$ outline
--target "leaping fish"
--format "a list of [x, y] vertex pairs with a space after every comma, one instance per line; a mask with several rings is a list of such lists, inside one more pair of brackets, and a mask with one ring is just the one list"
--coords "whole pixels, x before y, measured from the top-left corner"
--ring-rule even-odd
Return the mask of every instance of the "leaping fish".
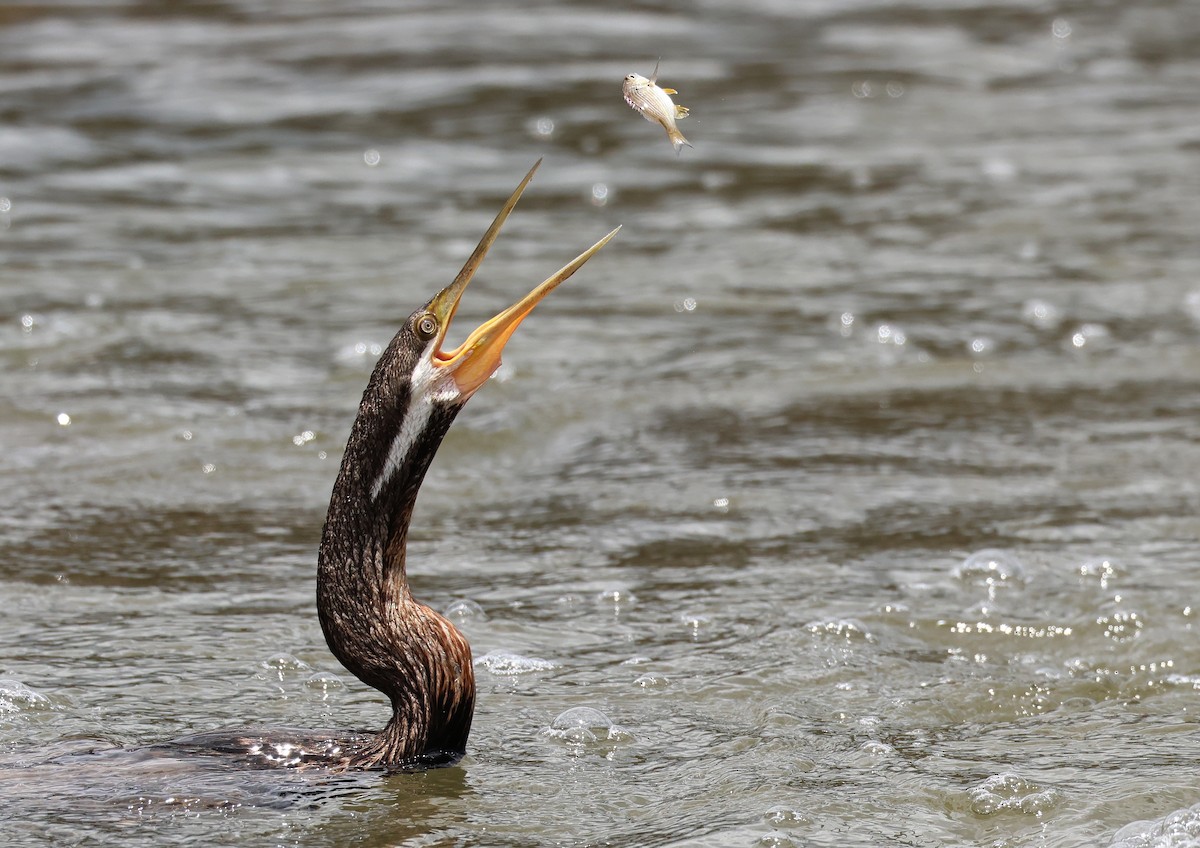
[[677, 93], [676, 89], [659, 87], [656, 83], [659, 66], [657, 62], [652, 76], [648, 79], [635, 73], [627, 75], [624, 79], [622, 88], [625, 101], [647, 120], [659, 124], [664, 128], [678, 155], [682, 145], [693, 146], [676, 127], [676, 120], [686, 117], [689, 113], [688, 108], [674, 104], [670, 96]]

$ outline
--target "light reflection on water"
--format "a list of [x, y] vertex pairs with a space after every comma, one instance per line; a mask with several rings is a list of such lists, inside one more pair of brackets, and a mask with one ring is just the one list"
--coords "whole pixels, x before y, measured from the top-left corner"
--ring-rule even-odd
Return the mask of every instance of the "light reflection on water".
[[[252, 3], [168, 11], [137, 1], [88, 10], [47, 4], [0, 9], [0, 275], [1, 311], [0, 493], [0, 807], [10, 843], [114, 837], [129, 845], [224, 841], [232, 820], [245, 844], [594, 844], [1083, 844], [1180, 845], [1195, 826], [1199, 652], [1194, 634], [1200, 529], [1200, 258], [1196, 246], [1200, 18], [1187, 2], [1127, 10], [1073, 6], [761, 2], [644, 9], [340, 5], [338, 14]], [[415, 590], [469, 634], [481, 688], [470, 752], [460, 769], [393, 777], [231, 772], [220, 763], [77, 756], [94, 747], [144, 744], [218, 726], [375, 727], [385, 708], [328, 655], [313, 612], [313, 563], [325, 502], [364, 380], [400, 319], [449, 280], [518, 177], [542, 154], [548, 158], [463, 305], [463, 325], [491, 314], [617, 223], [622, 234], [529, 320], [507, 350], [504, 377], [481, 391], [450, 435], [423, 491], [411, 543]], [[678, 157], [620, 99], [620, 77], [661, 55], [687, 94], [689, 148]], [[563, 718], [595, 713], [621, 732], [615, 741]], [[13, 767], [71, 755], [70, 766]]]

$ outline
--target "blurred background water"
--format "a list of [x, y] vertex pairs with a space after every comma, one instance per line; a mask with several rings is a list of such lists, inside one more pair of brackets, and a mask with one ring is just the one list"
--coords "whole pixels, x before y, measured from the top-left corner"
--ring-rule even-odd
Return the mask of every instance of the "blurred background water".
[[[1200, 838], [1200, 643], [1200, 37], [1200, 6], [1192, 2], [774, 0], [602, 3], [111, 2], [0, 5], [0, 810], [5, 844], [480, 845], [1195, 845]], [[520, 329], [499, 376], [472, 401], [441, 450], [418, 504], [409, 563], [416, 594], [453, 616], [473, 642], [481, 690], [469, 755], [456, 769], [391, 777], [232, 771], [180, 762], [45, 764], [63, 753], [136, 745], [236, 724], [377, 727], [387, 708], [327, 653], [313, 609], [314, 552], [341, 449], [372, 363], [404, 316], [450, 280], [520, 175], [541, 155], [546, 161], [464, 303], [458, 331], [499, 310], [618, 223], [622, 234]], [[662, 58], [661, 79], [691, 111], [682, 155], [620, 100], [620, 79]]]

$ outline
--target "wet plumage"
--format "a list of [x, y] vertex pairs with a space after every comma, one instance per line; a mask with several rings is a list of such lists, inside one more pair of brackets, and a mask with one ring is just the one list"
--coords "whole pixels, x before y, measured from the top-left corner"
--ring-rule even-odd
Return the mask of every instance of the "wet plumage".
[[649, 121], [661, 125], [665, 130], [677, 154], [683, 145], [692, 146], [678, 129], [675, 120], [685, 118], [689, 113], [688, 108], [674, 104], [670, 95], [678, 93], [674, 89], [657, 86], [658, 66], [657, 62], [651, 78], [646, 78], [636, 74], [630, 74], [625, 77], [622, 87], [624, 98], [629, 105]]

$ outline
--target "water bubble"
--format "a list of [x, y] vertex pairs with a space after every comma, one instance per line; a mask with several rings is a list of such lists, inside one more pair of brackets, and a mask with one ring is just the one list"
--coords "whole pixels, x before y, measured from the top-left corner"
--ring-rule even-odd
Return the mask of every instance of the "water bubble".
[[558, 667], [555, 663], [541, 658], [524, 656], [508, 650], [494, 650], [474, 660], [474, 665], [482, 667], [492, 674], [499, 676], [513, 676], [533, 672], [550, 670]]
[[965, 582], [986, 585], [989, 589], [989, 597], [993, 596], [995, 588], [999, 586], [1024, 586], [1026, 582], [1025, 568], [1018, 558], [1010, 552], [998, 549], [984, 549], [973, 553], [953, 569], [953, 576]]
[[261, 662], [261, 666], [267, 671], [267, 676], [282, 681], [293, 672], [304, 672], [311, 671], [311, 665], [289, 653], [281, 653], [273, 654]]
[[792, 837], [785, 833], [780, 831], [774, 831], [760, 837], [754, 844], [760, 848], [793, 848], [796, 844]]
[[0, 678], [0, 715], [35, 710], [42, 710], [53, 709], [53, 704], [48, 697], [34, 690], [15, 678]]
[[814, 635], [843, 639], [847, 641], [860, 641], [873, 642], [874, 638], [862, 623], [853, 619], [831, 619], [811, 622], [804, 625], [804, 629]]
[[688, 297], [675, 301], [674, 308], [676, 312], [693, 312], [696, 308], [698, 304], [695, 298], [691, 297]]
[[628, 731], [614, 724], [603, 712], [591, 707], [574, 707], [559, 714], [542, 734], [547, 737], [580, 746], [586, 746], [607, 743], [628, 741], [631, 737]]
[[1158, 820], [1135, 821], [1120, 828], [1114, 835], [1111, 848], [1197, 848], [1200, 844], [1200, 803], [1191, 807], [1177, 810]]
[[1029, 299], [1022, 306], [1022, 320], [1038, 329], [1049, 330], [1057, 328], [1062, 320], [1062, 314], [1059, 308], [1048, 302], [1038, 299]]
[[1003, 812], [1014, 812], [1039, 817], [1050, 811], [1059, 799], [1059, 793], [1051, 788], [1045, 788], [1014, 773], [1001, 773], [988, 778], [968, 792], [971, 811], [980, 816], [991, 816]]
[[812, 819], [800, 811], [783, 805], [777, 805], [768, 809], [763, 816], [763, 822], [777, 829], [785, 829], [812, 824]]
[[487, 615], [481, 606], [475, 601], [468, 599], [459, 599], [450, 603], [443, 612], [444, 616], [455, 624], [459, 624], [471, 621], [487, 621]]
[[1051, 30], [1054, 37], [1058, 39], [1068, 39], [1072, 34], [1072, 26], [1065, 18], [1055, 18], [1051, 25]]
[[634, 680], [634, 684], [647, 691], [666, 689], [669, 685], [669, 679], [662, 675], [651, 673], [647, 673], [640, 676]]
[[65, 412], [59, 412], [56, 417], [56, 421], [59, 425], [64, 427], [69, 426], [72, 422], [71, 416]]
[[346, 684], [338, 675], [331, 672], [323, 671], [319, 671], [309, 676], [305, 682], [306, 687], [326, 697], [330, 692], [346, 689]]
[[607, 184], [598, 182], [592, 185], [591, 194], [591, 203], [598, 207], [606, 205], [610, 197], [610, 191]]
[[553, 133], [555, 128], [555, 124], [554, 120], [547, 116], [542, 116], [531, 122], [531, 129], [534, 135], [546, 138], [550, 137]]
[[10, 213], [12, 206], [11, 200], [5, 196], [0, 196], [0, 213]]
[[602, 590], [596, 597], [596, 602], [601, 605], [611, 605], [619, 609], [620, 607], [632, 605], [637, 603], [637, 598], [632, 592], [618, 587]]
[[376, 149], [372, 148], [366, 150], [363, 154], [363, 159], [365, 164], [370, 167], [374, 167], [380, 164], [381, 160], [381, 153]]
[[890, 81], [886, 84], [885, 88], [887, 95], [892, 98], [901, 98], [905, 93], [905, 88], [904, 84], [898, 81]]

